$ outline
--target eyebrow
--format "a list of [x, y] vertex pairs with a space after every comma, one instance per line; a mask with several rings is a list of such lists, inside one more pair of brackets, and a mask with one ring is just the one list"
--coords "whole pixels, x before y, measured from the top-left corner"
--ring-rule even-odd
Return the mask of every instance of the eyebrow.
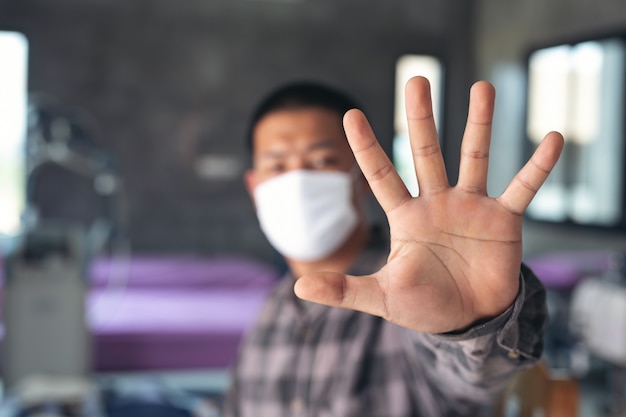
[[[303, 151], [306, 153], [318, 150], [331, 149], [338, 149], [339, 147], [336, 141], [331, 139], [313, 143]], [[266, 158], [280, 158], [290, 154], [292, 151], [272, 150], [268, 150], [264, 152], [259, 156]]]
[[311, 151], [321, 149], [336, 149], [338, 148], [337, 141], [328, 139], [323, 141], [317, 142], [313, 144], [307, 148], [307, 151]]

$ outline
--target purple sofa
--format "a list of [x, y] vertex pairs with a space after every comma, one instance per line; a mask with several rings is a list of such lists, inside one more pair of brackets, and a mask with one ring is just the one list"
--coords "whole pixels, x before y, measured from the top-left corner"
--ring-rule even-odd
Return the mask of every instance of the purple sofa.
[[88, 324], [93, 334], [93, 358], [95, 370], [111, 372], [227, 368], [233, 364], [242, 335], [255, 319], [264, 300], [279, 278], [278, 270], [263, 263], [239, 256], [227, 256], [205, 257], [185, 255], [138, 255], [128, 260], [104, 258], [96, 259], [89, 267], [90, 289], [87, 300]]

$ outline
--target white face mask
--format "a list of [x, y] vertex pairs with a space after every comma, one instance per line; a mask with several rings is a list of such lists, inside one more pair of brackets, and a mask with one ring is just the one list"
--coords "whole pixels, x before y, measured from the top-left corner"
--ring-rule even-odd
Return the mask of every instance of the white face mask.
[[256, 187], [254, 194], [257, 212], [261, 228], [272, 245], [285, 257], [301, 261], [312, 261], [321, 259], [331, 254], [345, 242], [358, 223], [358, 216], [352, 201], [352, 189], [353, 183], [351, 174], [338, 171], [324, 171], [294, 170], [265, 181]]

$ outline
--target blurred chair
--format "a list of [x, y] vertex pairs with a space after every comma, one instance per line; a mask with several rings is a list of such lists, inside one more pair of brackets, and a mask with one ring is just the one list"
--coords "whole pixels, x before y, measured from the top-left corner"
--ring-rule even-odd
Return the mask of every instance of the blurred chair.
[[580, 390], [577, 382], [570, 378], [551, 375], [545, 363], [541, 363], [520, 373], [511, 383], [494, 408], [494, 417], [576, 417], [578, 414]]
[[591, 357], [596, 357], [606, 364], [605, 372], [608, 384], [603, 400], [606, 404], [608, 413], [603, 413], [608, 417], [624, 417], [626, 413], [625, 389], [626, 381], [626, 313], [626, 274], [622, 265], [619, 271], [613, 271], [598, 277], [590, 277], [579, 284], [576, 288], [572, 297], [570, 316], [570, 325], [572, 333], [578, 336], [582, 346], [588, 352]]
[[609, 271], [618, 269], [621, 263], [621, 254], [608, 250], [590, 250], [552, 251], [533, 255], [525, 260], [527, 264], [545, 285], [547, 293], [547, 303], [550, 319], [545, 333], [544, 344], [544, 356], [553, 368], [568, 369], [577, 375], [582, 375], [588, 372], [590, 364], [587, 356], [581, 351], [582, 347], [577, 336], [572, 333], [570, 323], [570, 308], [572, 296], [579, 284], [590, 276], [604, 275]]

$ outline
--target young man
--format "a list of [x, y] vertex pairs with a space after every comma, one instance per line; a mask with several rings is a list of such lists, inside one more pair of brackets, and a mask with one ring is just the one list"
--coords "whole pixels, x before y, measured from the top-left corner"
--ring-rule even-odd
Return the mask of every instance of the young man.
[[[522, 214], [558, 159], [564, 141], [559, 133], [551, 133], [498, 199], [486, 196], [487, 165], [495, 89], [481, 81], [472, 87], [458, 182], [454, 187], [449, 186], [433, 120], [428, 81], [418, 76], [407, 83], [407, 115], [420, 195], [412, 198], [376, 140], [366, 120], [349, 99], [334, 90], [314, 84], [293, 84], [274, 93], [258, 109], [251, 128], [253, 164], [245, 179], [253, 199], [262, 229], [272, 244], [284, 257], [291, 271], [265, 305], [258, 322], [244, 341], [223, 416], [277, 417], [282, 416], [394, 417], [399, 416], [474, 416], [499, 393], [516, 371], [534, 363], [541, 354], [543, 329], [546, 319], [544, 290], [531, 271], [521, 265], [521, 232]], [[387, 215], [390, 231], [390, 247], [385, 251], [368, 246], [370, 238], [362, 205], [370, 188]]]

